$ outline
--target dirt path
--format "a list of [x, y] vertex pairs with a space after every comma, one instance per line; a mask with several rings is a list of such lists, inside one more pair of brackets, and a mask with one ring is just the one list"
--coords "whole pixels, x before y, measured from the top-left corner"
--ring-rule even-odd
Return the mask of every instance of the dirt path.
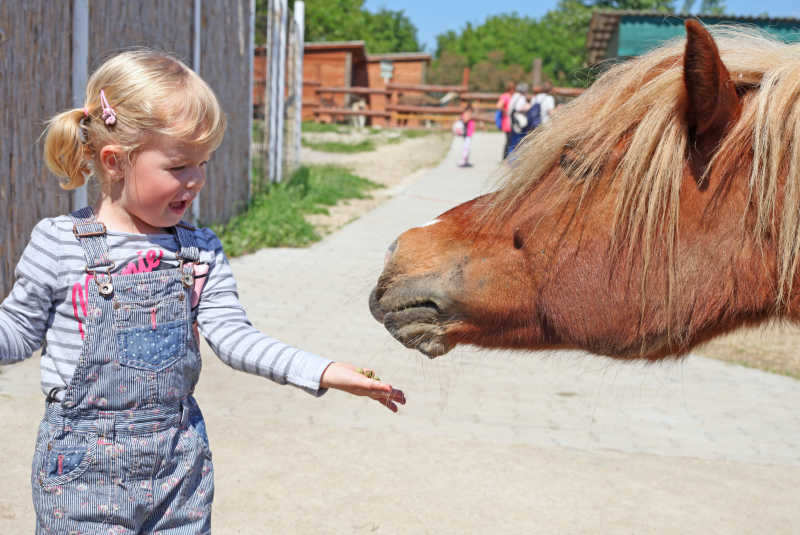
[[[385, 187], [373, 191], [370, 199], [354, 199], [343, 202], [329, 209], [331, 215], [313, 215], [308, 218], [323, 235], [330, 233], [383, 203], [401, 189], [419, 179], [426, 170], [438, 165], [448, 152], [452, 142], [452, 135], [436, 132], [425, 136], [387, 144], [380, 144], [375, 151], [347, 154], [316, 151], [303, 147], [300, 160], [306, 164], [335, 164], [349, 168], [353, 173], [380, 184]], [[324, 133], [315, 135], [316, 139], [340, 141], [356, 143], [363, 138], [349, 134]]]

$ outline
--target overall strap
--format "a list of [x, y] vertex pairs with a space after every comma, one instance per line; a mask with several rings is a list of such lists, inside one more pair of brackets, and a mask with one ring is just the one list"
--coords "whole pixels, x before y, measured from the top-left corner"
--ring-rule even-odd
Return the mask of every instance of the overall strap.
[[84, 252], [87, 264], [86, 271], [99, 271], [108, 273], [115, 267], [110, 258], [108, 244], [106, 238], [106, 228], [104, 224], [96, 221], [92, 208], [88, 206], [70, 213], [73, 224], [73, 233], [78, 240]]
[[180, 221], [175, 227], [176, 233], [180, 248], [178, 252], [178, 257], [187, 262], [197, 262], [199, 259], [199, 248], [197, 247], [194, 233], [196, 229], [194, 226], [184, 221]]

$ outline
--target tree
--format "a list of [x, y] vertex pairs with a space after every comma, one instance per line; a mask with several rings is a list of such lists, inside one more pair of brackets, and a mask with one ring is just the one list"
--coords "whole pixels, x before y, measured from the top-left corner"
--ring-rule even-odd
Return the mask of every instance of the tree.
[[[506, 69], [506, 79], [511, 75], [509, 69], [513, 64], [519, 72], [529, 72], [533, 58], [542, 58], [544, 76], [558, 85], [570, 85], [585, 86], [591, 81], [591, 75], [585, 64], [585, 43], [592, 14], [596, 10], [642, 10], [668, 12], [674, 12], [674, 0], [560, 0], [555, 9], [548, 12], [539, 20], [513, 13], [489, 16], [482, 24], [476, 26], [468, 23], [460, 32], [449, 30], [437, 36], [437, 47], [432, 71], [436, 69], [444, 54], [456, 54], [465, 59], [469, 67], [492, 79], [490, 85], [496, 85], [497, 79], [503, 77], [502, 70]], [[489, 53], [502, 52], [498, 60], [489, 60]], [[475, 86], [482, 83], [477, 75], [470, 78]], [[487, 62], [496, 64], [491, 67]], [[710, 0], [720, 2], [724, 0]]]
[[700, 10], [700, 14], [706, 14], [719, 15], [724, 14], [726, 9], [725, 5], [724, 0], [702, 0]]
[[361, 40], [366, 38], [367, 13], [363, 8], [364, 0], [307, 0], [305, 8], [305, 38], [306, 42], [323, 41], [338, 41]]
[[[364, 0], [305, 0], [305, 38], [306, 42], [323, 41], [341, 41], [364, 40], [367, 51], [373, 53], [416, 51], [421, 49], [417, 36], [417, 29], [402, 10], [396, 11], [383, 9], [374, 14], [364, 8]], [[256, 42], [262, 43], [266, 42], [266, 26], [269, 0], [256, 0]], [[290, 10], [294, 5], [294, 0], [289, 0]]]
[[675, 0], [589, 0], [582, 2], [586, 7], [597, 9], [630, 10], [658, 11], [667, 12], [674, 12], [673, 4]]
[[466, 57], [456, 52], [446, 50], [441, 53], [435, 62], [431, 66], [428, 72], [427, 81], [432, 84], [455, 85], [461, 84], [464, 68], [469, 66]]
[[395, 11], [386, 9], [382, 9], [374, 14], [366, 12], [366, 34], [365, 38], [367, 50], [371, 53], [410, 52], [420, 51], [421, 48], [417, 38], [417, 29], [411, 21], [405, 14], [403, 10]]

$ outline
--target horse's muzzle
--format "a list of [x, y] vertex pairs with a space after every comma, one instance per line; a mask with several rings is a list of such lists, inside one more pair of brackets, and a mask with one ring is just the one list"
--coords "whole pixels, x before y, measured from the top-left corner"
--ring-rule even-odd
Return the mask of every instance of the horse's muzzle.
[[446, 341], [446, 323], [453, 318], [446, 312], [448, 300], [440, 295], [416, 291], [420, 289], [415, 284], [386, 289], [378, 286], [370, 293], [369, 305], [372, 315], [399, 341], [408, 348], [415, 349], [432, 358], [446, 353], [454, 346]]

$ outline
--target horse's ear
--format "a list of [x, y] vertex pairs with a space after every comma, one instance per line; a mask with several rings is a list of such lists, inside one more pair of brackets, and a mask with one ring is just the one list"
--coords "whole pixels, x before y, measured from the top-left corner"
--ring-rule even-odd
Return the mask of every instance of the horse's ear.
[[740, 101], [734, 84], [727, 69], [722, 61], [716, 44], [712, 37], [699, 21], [690, 19], [685, 22], [687, 38], [684, 60], [684, 81], [688, 97], [687, 116], [688, 126], [695, 137], [694, 141], [701, 150], [714, 148], [727, 129], [738, 118], [740, 111]]

